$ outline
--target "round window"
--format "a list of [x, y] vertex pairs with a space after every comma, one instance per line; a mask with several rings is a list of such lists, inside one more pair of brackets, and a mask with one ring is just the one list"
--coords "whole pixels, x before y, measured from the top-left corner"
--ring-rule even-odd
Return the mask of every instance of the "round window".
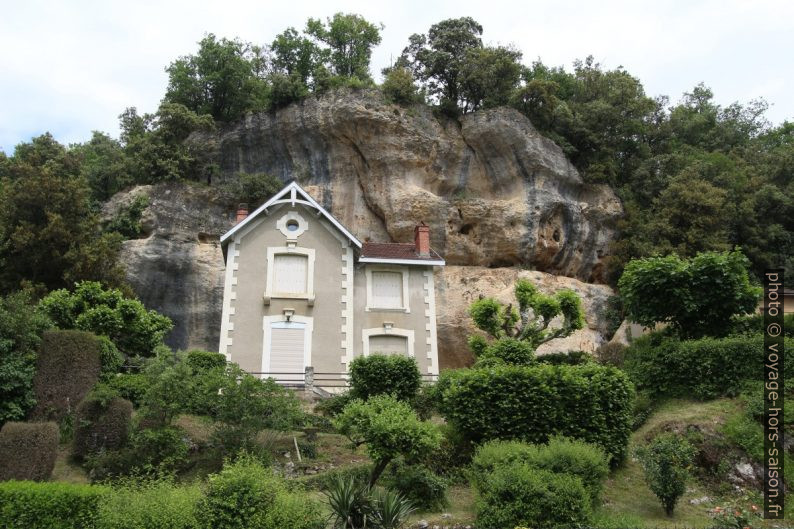
[[291, 232], [294, 232], [298, 230], [299, 226], [299, 225], [298, 221], [294, 219], [291, 219], [287, 221], [286, 226], [287, 230]]

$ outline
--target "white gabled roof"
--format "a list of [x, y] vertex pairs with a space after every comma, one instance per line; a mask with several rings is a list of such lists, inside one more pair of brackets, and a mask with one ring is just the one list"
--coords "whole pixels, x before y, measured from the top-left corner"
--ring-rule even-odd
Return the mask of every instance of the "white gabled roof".
[[224, 248], [228, 242], [236, 233], [242, 229], [255, 218], [264, 212], [267, 214], [267, 209], [273, 205], [289, 203], [290, 205], [301, 204], [315, 209], [320, 213], [351, 241], [356, 247], [361, 248], [362, 243], [306, 192], [296, 181], [293, 181], [251, 213], [242, 221], [237, 224], [220, 238], [221, 243]]

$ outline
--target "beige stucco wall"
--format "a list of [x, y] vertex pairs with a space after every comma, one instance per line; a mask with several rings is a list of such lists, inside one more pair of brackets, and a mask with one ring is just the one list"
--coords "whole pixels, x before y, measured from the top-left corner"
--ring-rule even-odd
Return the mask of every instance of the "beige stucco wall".
[[[247, 372], [262, 372], [264, 316], [283, 315], [284, 308], [294, 309], [295, 315], [313, 318], [313, 326], [310, 364], [319, 372], [339, 372], [344, 370], [343, 360], [342, 307], [343, 256], [347, 251], [345, 245], [326, 228], [327, 222], [317, 217], [314, 212], [300, 205], [292, 206], [284, 205], [272, 211], [252, 228], [241, 232], [235, 240], [238, 252], [235, 291], [235, 299], [230, 300], [231, 313], [228, 317], [233, 329], [229, 333], [232, 343], [227, 348], [227, 354]], [[315, 301], [311, 307], [306, 299], [271, 299], [269, 306], [263, 302], [267, 278], [267, 247], [286, 248], [287, 238], [276, 227], [277, 220], [293, 208], [308, 222], [308, 229], [297, 238], [297, 247], [315, 249], [314, 284]], [[235, 243], [230, 243], [227, 251], [231, 255], [235, 248]]]

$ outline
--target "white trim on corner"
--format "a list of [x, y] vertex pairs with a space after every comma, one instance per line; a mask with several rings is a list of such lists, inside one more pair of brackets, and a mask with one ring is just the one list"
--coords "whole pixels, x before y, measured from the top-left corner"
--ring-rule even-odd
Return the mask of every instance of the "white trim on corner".
[[240, 246], [239, 237], [235, 238], [231, 250], [227, 254], [227, 259], [225, 271], [224, 292], [223, 298], [221, 327], [219, 345], [219, 353], [224, 355], [227, 361], [231, 361], [231, 354], [228, 349], [233, 344], [233, 339], [230, 335], [234, 327], [231, 318], [235, 313], [235, 308], [232, 303], [236, 298], [235, 286], [237, 285], [237, 278], [235, 274], [239, 267], [237, 260], [240, 254]]
[[434, 271], [431, 267], [423, 272], [425, 279], [425, 296], [424, 301], [425, 305], [427, 357], [429, 361], [428, 364], [428, 374], [433, 375], [439, 375], [439, 369], [437, 339], [436, 310], [435, 301]]
[[342, 289], [343, 293], [341, 297], [342, 309], [342, 320], [341, 331], [344, 337], [341, 343], [341, 346], [344, 354], [341, 360], [343, 367], [343, 372], [347, 372], [348, 368], [354, 357], [354, 254], [353, 249], [349, 242], [345, 241], [345, 250], [342, 256]]
[[[315, 249], [308, 248], [285, 246], [287, 247], [267, 247], [266, 289], [264, 295], [265, 304], [269, 304], [271, 299], [304, 299], [308, 300], [309, 304], [313, 305], [315, 297], [314, 288], [314, 279]], [[307, 292], [297, 294], [273, 292], [274, 267], [276, 255], [296, 255], [294, 254], [307, 256]]]
[[[326, 218], [354, 244], [361, 249], [362, 243], [343, 226], [305, 191], [297, 182], [293, 181], [272, 197], [230, 230], [221, 236], [220, 240], [222, 245], [236, 233], [263, 212], [267, 213], [267, 208], [277, 204], [286, 203], [291, 203], [293, 207], [297, 203], [298, 203], [314, 208]], [[296, 195], [300, 195], [303, 199], [299, 200]], [[290, 195], [288, 199], [283, 199], [286, 195]]]
[[[284, 315], [263, 316], [263, 344], [261, 370], [264, 374], [269, 370], [270, 360], [270, 350], [272, 336], [271, 329], [273, 323], [286, 322], [286, 319]], [[304, 347], [304, 368], [311, 365], [311, 353], [313, 329], [313, 317], [294, 315], [289, 318], [292, 322], [305, 324]], [[265, 375], [260, 375], [261, 378], [265, 378]]]
[[415, 331], [410, 329], [392, 328], [388, 330], [383, 327], [362, 329], [363, 356], [369, 356], [370, 352], [369, 347], [370, 338], [373, 336], [388, 335], [393, 335], [406, 337], [409, 357], [414, 358], [415, 356]]
[[445, 262], [443, 259], [439, 260], [430, 260], [396, 259], [382, 258], [363, 257], [359, 258], [359, 263], [384, 264], [414, 265], [419, 266], [445, 266]]
[[[377, 265], [365, 266], [366, 284], [366, 301], [365, 312], [375, 311], [381, 312], [399, 312], [410, 313], [410, 294], [409, 290], [410, 270], [404, 267]], [[402, 298], [403, 306], [398, 308], [389, 308], [377, 307], [373, 305], [373, 283], [372, 272], [389, 272], [400, 273], [402, 276]]]

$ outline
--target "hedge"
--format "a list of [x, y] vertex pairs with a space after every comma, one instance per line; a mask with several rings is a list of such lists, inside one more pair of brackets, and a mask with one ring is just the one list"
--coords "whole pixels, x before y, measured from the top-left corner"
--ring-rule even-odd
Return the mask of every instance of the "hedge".
[[44, 332], [36, 364], [36, 373], [34, 377], [34, 388], [37, 404], [32, 414], [35, 418], [59, 421], [78, 405], [97, 382], [101, 369], [100, 344], [96, 336], [88, 332], [71, 330], [56, 330]]
[[599, 445], [610, 457], [613, 465], [623, 460], [631, 429], [631, 415], [634, 392], [631, 382], [625, 374], [616, 368], [587, 364], [577, 365], [498, 366], [486, 369], [465, 369], [443, 372], [439, 380], [440, 410], [445, 419], [472, 441], [479, 442], [494, 439], [515, 439], [535, 443], [545, 443], [552, 435], [561, 435]]
[[41, 481], [49, 479], [53, 469], [57, 455], [59, 439], [59, 428], [54, 422], [30, 423], [7, 422], [0, 431], [0, 481], [7, 480], [28, 480]]
[[127, 400], [116, 397], [105, 404], [95, 399], [87, 398], [77, 407], [77, 420], [74, 434], [73, 449], [74, 455], [81, 458], [101, 450], [117, 450], [125, 444], [129, 435], [131, 418], [133, 408], [132, 403]]
[[108, 489], [96, 486], [61, 483], [38, 483], [27, 481], [9, 481], [0, 483], [0, 517], [3, 529], [90, 529], [95, 528], [101, 501]]
[[389, 355], [373, 354], [366, 357], [362, 356], [354, 359], [349, 366], [351, 393], [353, 397], [365, 400], [374, 395], [389, 394], [400, 400], [409, 401], [415, 396], [421, 384], [421, 375], [416, 362], [414, 358], [398, 355]]
[[226, 357], [220, 353], [200, 350], [194, 350], [187, 353], [186, 361], [191, 368], [196, 371], [225, 367], [226, 363]]
[[178, 486], [168, 481], [147, 481], [139, 482], [127, 481], [116, 484], [102, 499], [99, 509], [98, 518], [95, 529], [196, 529], [199, 525], [196, 515], [196, 507], [202, 496], [198, 483]]
[[[764, 361], [763, 337], [759, 335], [751, 336], [736, 336], [724, 338], [706, 338], [684, 341], [657, 333], [638, 339], [626, 350], [624, 368], [639, 389], [645, 389], [656, 395], [691, 397], [705, 399], [738, 395], [746, 381], [763, 379]], [[785, 367], [786, 376], [791, 377], [793, 362], [789, 362]], [[786, 339], [785, 348], [791, 348], [790, 340]]]
[[132, 402], [135, 407], [140, 406], [144, 396], [149, 387], [149, 381], [144, 373], [119, 373], [107, 380], [107, 384], [112, 388], [118, 392], [119, 396]]

